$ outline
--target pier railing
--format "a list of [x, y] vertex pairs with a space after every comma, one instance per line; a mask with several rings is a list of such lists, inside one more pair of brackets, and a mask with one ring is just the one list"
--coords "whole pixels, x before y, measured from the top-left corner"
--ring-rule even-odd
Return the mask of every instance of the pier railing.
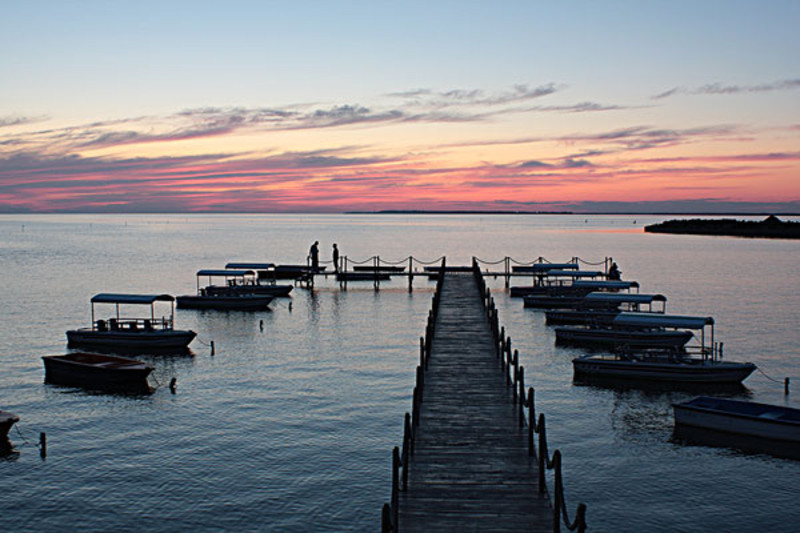
[[495, 339], [496, 353], [506, 378], [506, 385], [512, 388], [514, 402], [518, 407], [519, 427], [528, 427], [528, 454], [532, 457], [537, 456], [533, 434], [538, 434], [539, 451], [538, 456], [538, 489], [541, 494], [548, 493], [545, 470], [554, 470], [553, 507], [553, 522], [554, 532], [560, 532], [562, 522], [571, 531], [583, 532], [588, 528], [585, 520], [586, 504], [578, 503], [574, 520], [570, 520], [564, 493], [561, 452], [557, 448], [553, 453], [552, 458], [549, 454], [545, 420], [545, 415], [540, 413], [537, 421], [536, 416], [534, 387], [525, 388], [524, 367], [519, 364], [519, 354], [517, 349], [512, 350], [512, 342], [510, 337], [506, 337], [504, 328], [499, 325], [498, 313], [490, 290], [487, 288], [477, 260], [473, 260], [473, 267], [478, 285], [482, 293], [484, 306]]
[[[528, 455], [536, 456], [534, 434], [538, 435], [539, 452], [538, 457], [538, 490], [541, 495], [548, 492], [545, 473], [547, 469], [554, 470], [553, 507], [553, 532], [560, 533], [562, 520], [568, 530], [583, 533], [587, 527], [585, 519], [586, 507], [582, 502], [578, 505], [574, 519], [570, 521], [564, 494], [561, 452], [554, 450], [552, 457], [549, 456], [544, 413], [540, 414], [537, 422], [533, 387], [525, 388], [524, 367], [519, 365], [518, 351], [514, 350], [512, 356], [511, 339], [505, 336], [505, 329], [499, 325], [498, 311], [481, 272], [477, 259], [473, 259], [472, 268], [482, 296], [483, 305], [490, 323], [497, 358], [501, 363], [501, 370], [505, 374], [507, 386], [512, 388], [514, 403], [519, 406], [519, 427], [528, 426]], [[412, 413], [405, 413], [402, 447], [394, 446], [392, 453], [392, 474], [390, 502], [382, 507], [382, 533], [399, 532], [398, 516], [399, 512], [399, 492], [408, 490], [409, 457], [414, 455], [415, 435], [419, 422], [419, 412], [423, 399], [425, 374], [430, 356], [445, 269], [446, 259], [442, 258], [441, 268], [426, 326], [425, 336], [420, 338], [420, 362], [416, 369], [416, 382], [412, 395]]]

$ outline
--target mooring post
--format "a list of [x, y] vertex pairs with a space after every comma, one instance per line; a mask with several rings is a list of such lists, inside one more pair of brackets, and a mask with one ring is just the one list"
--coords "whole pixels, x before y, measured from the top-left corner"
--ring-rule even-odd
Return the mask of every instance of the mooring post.
[[47, 453], [47, 444], [46, 433], [41, 431], [40, 436], [40, 457], [45, 460]]
[[170, 392], [173, 394], [177, 393], [176, 392], [176, 385], [177, 381], [175, 377], [173, 377], [170, 381], [169, 386]]
[[789, 395], [790, 389], [790, 378], [788, 377], [786, 377], [784, 383], [784, 389], [785, 395]]
[[505, 265], [505, 287], [507, 290], [510, 286], [510, 257], [505, 257], [504, 261]]
[[213, 340], [211, 340], [210, 343], [210, 355], [213, 356], [215, 355], [215, 344]]
[[413, 270], [413, 256], [409, 256], [408, 261], [409, 265], [408, 266], [409, 273], [408, 280], [409, 278], [408, 291], [412, 293], [413, 285], [413, 277], [414, 279]]

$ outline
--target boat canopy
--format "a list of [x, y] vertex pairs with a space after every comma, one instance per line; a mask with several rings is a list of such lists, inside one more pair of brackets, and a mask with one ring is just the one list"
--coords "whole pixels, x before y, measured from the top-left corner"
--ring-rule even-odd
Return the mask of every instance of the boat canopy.
[[167, 294], [146, 295], [138, 294], [125, 294], [101, 293], [92, 297], [91, 302], [96, 303], [127, 304], [151, 304], [157, 301], [174, 301], [174, 296]]
[[216, 276], [229, 277], [242, 276], [255, 275], [255, 272], [253, 270], [249, 270], [219, 269], [206, 269], [202, 270], [199, 270], [196, 275], [198, 276]]
[[264, 270], [268, 270], [273, 268], [276, 266], [272, 263], [246, 262], [232, 262], [226, 264], [225, 269], [241, 269]]
[[598, 280], [578, 280], [573, 283], [573, 287], [577, 288], [592, 289], [608, 289], [617, 290], [634, 288], [638, 288], [639, 286], [638, 282], [634, 281], [620, 281]]
[[575, 270], [555, 269], [545, 270], [544, 274], [551, 277], [570, 277], [574, 278], [591, 277], [598, 277], [604, 274], [599, 271], [587, 271]]
[[712, 317], [701, 317], [677, 315], [666, 315], [658, 313], [622, 312], [613, 319], [613, 325], [618, 326], [641, 327], [664, 327], [690, 329], [702, 329], [707, 325], [713, 325], [714, 321]]
[[655, 301], [666, 302], [666, 296], [659, 294], [618, 293], [598, 292], [592, 292], [585, 296], [585, 301], [590, 302], [625, 303], [649, 304]]

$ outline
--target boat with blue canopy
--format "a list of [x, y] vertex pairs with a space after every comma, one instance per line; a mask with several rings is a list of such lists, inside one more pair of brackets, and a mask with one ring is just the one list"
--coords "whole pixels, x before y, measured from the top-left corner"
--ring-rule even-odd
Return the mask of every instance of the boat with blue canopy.
[[713, 317], [705, 317], [636, 312], [621, 312], [613, 318], [609, 325], [581, 327], [577, 326], [555, 328], [556, 344], [569, 344], [618, 349], [655, 348], [670, 348], [677, 349], [683, 347], [694, 335], [693, 331], [701, 331], [700, 347], [706, 348], [706, 328], [710, 328], [710, 338], [713, 346], [714, 322]]
[[[533, 308], [548, 308], [553, 309], [558, 308], [562, 309], [579, 307], [584, 301], [585, 296], [593, 292], [613, 292], [638, 290], [639, 286], [638, 282], [634, 281], [588, 280], [577, 280], [569, 285], [562, 285], [547, 288], [543, 291], [534, 292], [524, 296], [524, 307]], [[597, 301], [596, 306], [601, 307], [603, 302]]]
[[666, 310], [666, 296], [659, 294], [622, 293], [591, 292], [580, 300], [573, 309], [559, 310], [549, 310], [545, 312], [546, 324], [551, 325], [557, 324], [562, 325], [570, 324], [591, 325], [609, 325], [620, 312], [636, 312], [659, 313], [664, 314]]
[[[250, 269], [203, 269], [196, 272], [197, 284], [197, 295], [181, 295], [176, 298], [178, 308], [193, 309], [236, 310], [250, 311], [267, 309], [274, 296], [266, 294], [260, 294], [246, 288], [255, 286], [255, 271]], [[223, 285], [214, 285], [213, 280], [220, 278], [224, 280]], [[202, 278], [207, 278], [207, 284], [203, 285]]]
[[[105, 351], [164, 351], [185, 350], [196, 335], [195, 331], [174, 329], [174, 296], [167, 294], [137, 294], [101, 293], [91, 297], [91, 326], [66, 332], [68, 347]], [[99, 303], [113, 306], [114, 314], [98, 318], [95, 307]], [[156, 316], [157, 302], [169, 302], [169, 315]], [[147, 305], [150, 309], [149, 314], [144, 316], [137, 312], [135, 316], [127, 315], [129, 309], [139, 308]]]
[[[275, 274], [275, 263], [245, 262], [230, 262], [225, 265], [225, 270], [252, 270], [256, 272], [256, 277], [253, 283], [235, 284], [227, 284], [226, 288], [234, 291], [239, 290], [245, 292], [254, 292], [258, 294], [268, 295], [276, 297], [281, 297], [288, 296], [293, 289], [293, 285], [283, 284], [277, 284], [277, 278]], [[213, 288], [207, 287], [206, 289], [214, 290]]]
[[596, 280], [605, 276], [604, 272], [598, 271], [586, 271], [582, 270], [557, 268], [558, 269], [547, 269], [537, 273], [531, 286], [512, 286], [509, 293], [511, 297], [524, 297], [530, 295], [544, 295], [567, 294], [572, 292], [574, 283], [581, 281]]

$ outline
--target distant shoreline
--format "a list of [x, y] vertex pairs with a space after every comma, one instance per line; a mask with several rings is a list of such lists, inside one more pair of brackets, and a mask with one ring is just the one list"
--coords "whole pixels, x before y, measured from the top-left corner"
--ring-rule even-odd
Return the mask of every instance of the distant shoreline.
[[782, 221], [773, 214], [761, 221], [744, 221], [732, 219], [705, 219], [671, 220], [646, 226], [643, 231], [651, 233], [688, 234], [701, 235], [758, 238], [800, 239], [800, 222]]
[[447, 215], [545, 215], [604, 216], [615, 215], [648, 216], [767, 216], [771, 214], [776, 214], [782, 216], [800, 216], [800, 213], [786, 212], [775, 213], [759, 212], [655, 212], [641, 211], [619, 212], [595, 212], [551, 211], [511, 211], [481, 210], [380, 210], [378, 211], [346, 211], [340, 214], [379, 215], [387, 214], [422, 215], [436, 215], [440, 214]]

